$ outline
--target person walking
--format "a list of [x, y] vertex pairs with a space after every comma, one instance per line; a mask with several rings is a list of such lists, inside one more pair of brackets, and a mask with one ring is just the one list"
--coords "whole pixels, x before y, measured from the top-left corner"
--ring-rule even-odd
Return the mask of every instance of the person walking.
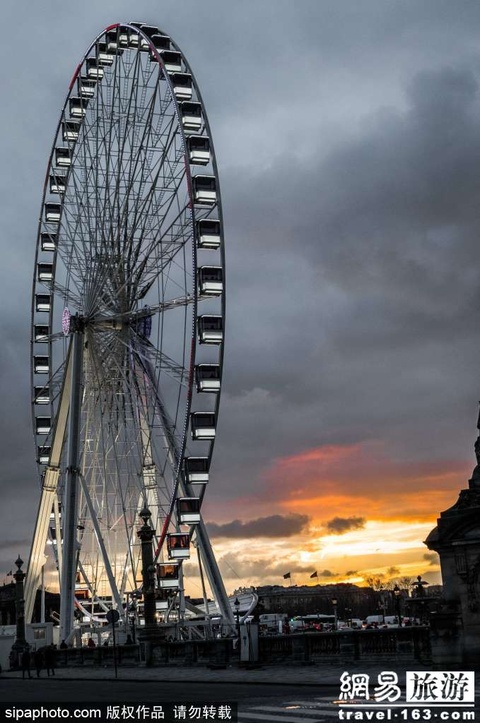
[[47, 672], [47, 676], [55, 675], [55, 655], [54, 646], [50, 645], [46, 647], [44, 653], [44, 657], [45, 667]]
[[31, 663], [30, 646], [27, 645], [24, 649], [21, 656], [22, 678], [25, 679], [25, 674], [27, 671], [29, 679], [31, 678], [30, 665]]
[[40, 650], [35, 650], [34, 655], [34, 662], [36, 670], [36, 674], [37, 678], [40, 677], [40, 673], [42, 669], [43, 665], [43, 652]]

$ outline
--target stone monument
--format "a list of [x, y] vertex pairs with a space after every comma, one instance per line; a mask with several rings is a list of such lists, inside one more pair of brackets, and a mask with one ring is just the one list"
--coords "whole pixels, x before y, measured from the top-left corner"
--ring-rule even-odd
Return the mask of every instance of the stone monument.
[[477, 463], [467, 488], [461, 490], [457, 501], [453, 506], [441, 513], [437, 521], [437, 526], [429, 535], [425, 542], [428, 548], [439, 553], [443, 583], [444, 605], [432, 619], [432, 645], [445, 663], [471, 664], [478, 661], [480, 654], [480, 413], [477, 424], [479, 435], [475, 443], [475, 451]]

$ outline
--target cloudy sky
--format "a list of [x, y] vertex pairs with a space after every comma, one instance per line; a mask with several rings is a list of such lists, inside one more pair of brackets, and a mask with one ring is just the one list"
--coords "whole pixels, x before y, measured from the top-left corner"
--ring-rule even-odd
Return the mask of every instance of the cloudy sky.
[[317, 570], [319, 581], [362, 581], [370, 575], [400, 576], [422, 574], [431, 582], [439, 581], [437, 561], [422, 544], [440, 511], [453, 504], [472, 471], [480, 377], [478, 346], [480, 194], [480, 5], [472, 0], [245, 0], [238, 4], [217, 0], [124, 1], [4, 0], [0, 63], [1, 109], [0, 117], [2, 248], [0, 283], [3, 310], [1, 356], [2, 505], [0, 509], [0, 570], [9, 571], [18, 552], [27, 560], [39, 492], [31, 431], [29, 376], [30, 300], [37, 223], [47, 158], [69, 81], [86, 47], [105, 26], [118, 21], [145, 20], [169, 32], [187, 56], [201, 88], [213, 132], [222, 186], [228, 273], [228, 326], [224, 388], [212, 477], [204, 510], [228, 591], [242, 585], [282, 582], [287, 571], [299, 585]]

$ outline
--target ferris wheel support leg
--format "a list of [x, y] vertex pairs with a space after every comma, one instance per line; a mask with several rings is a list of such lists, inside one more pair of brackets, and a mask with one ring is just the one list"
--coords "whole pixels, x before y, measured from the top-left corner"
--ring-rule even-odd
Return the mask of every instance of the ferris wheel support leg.
[[56, 548], [58, 568], [61, 572], [62, 551], [61, 544], [61, 527], [57, 494], [60, 469], [61, 452], [64, 442], [67, 423], [71, 391], [70, 381], [72, 362], [71, 347], [68, 353], [65, 378], [61, 393], [59, 408], [55, 425], [49, 464], [43, 477], [41, 494], [25, 583], [25, 618], [27, 622], [31, 621], [37, 591], [40, 581], [41, 571], [45, 561], [45, 546], [47, 542], [50, 520], [52, 509], [54, 514], [57, 548]]
[[65, 503], [63, 533], [63, 553], [61, 577], [60, 610], [60, 640], [67, 640], [73, 629], [76, 568], [78, 547], [77, 536], [77, 517], [79, 482], [79, 445], [80, 417], [82, 390], [83, 344], [84, 336], [82, 330], [74, 330], [72, 337], [72, 361], [70, 407], [68, 435], [67, 464], [67, 470], [65, 486]]
[[208, 580], [223, 619], [229, 624], [234, 625], [235, 623], [233, 613], [225, 589], [219, 568], [211, 546], [210, 541], [203, 518], [196, 526], [196, 530], [197, 542], [199, 546]]
[[41, 572], [46, 560], [45, 551], [51, 514], [55, 497], [57, 493], [59, 470], [47, 469], [43, 480], [42, 491], [31, 550], [25, 586], [25, 619], [27, 623], [31, 621], [37, 590], [40, 584]]

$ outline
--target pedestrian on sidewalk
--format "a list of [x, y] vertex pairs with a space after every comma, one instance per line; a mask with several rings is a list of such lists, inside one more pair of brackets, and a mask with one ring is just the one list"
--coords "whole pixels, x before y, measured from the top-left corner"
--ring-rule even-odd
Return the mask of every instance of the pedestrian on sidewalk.
[[43, 667], [43, 652], [40, 650], [35, 650], [34, 655], [34, 662], [36, 670], [36, 674], [37, 678], [40, 677], [40, 673]]
[[44, 655], [45, 667], [47, 672], [47, 676], [55, 675], [55, 651], [52, 645], [50, 645], [45, 648]]
[[31, 662], [30, 647], [28, 644], [24, 649], [21, 656], [22, 678], [25, 679], [25, 674], [27, 671], [29, 679], [31, 676], [30, 668]]

